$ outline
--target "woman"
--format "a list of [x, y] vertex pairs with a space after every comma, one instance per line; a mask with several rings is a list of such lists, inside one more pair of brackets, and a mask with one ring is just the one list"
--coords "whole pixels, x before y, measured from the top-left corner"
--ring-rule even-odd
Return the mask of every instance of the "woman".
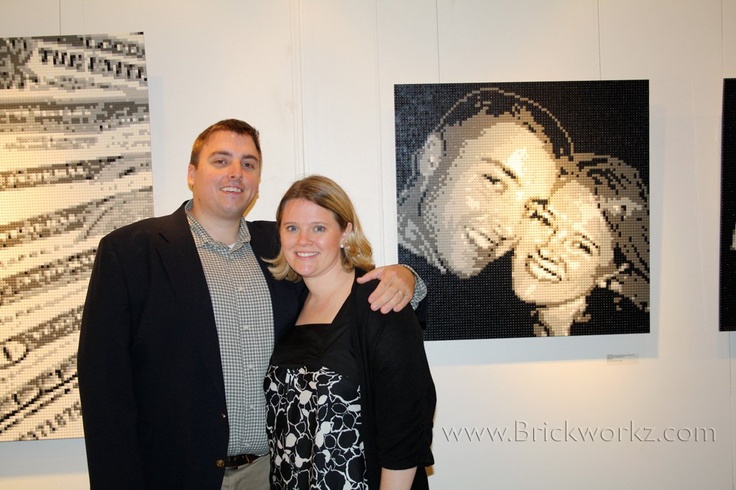
[[534, 306], [535, 335], [542, 336], [628, 333], [649, 332], [649, 240], [648, 193], [636, 170], [622, 162], [610, 157], [588, 157], [578, 160], [576, 174], [561, 178], [547, 201], [536, 201], [527, 205], [529, 218], [521, 240], [514, 253], [512, 273], [513, 290], [518, 297]]
[[423, 346], [421, 330], [413, 312], [407, 309], [383, 315], [370, 309], [366, 300], [377, 284], [373, 281], [360, 286], [354, 279], [374, 267], [371, 247], [363, 233], [350, 199], [338, 185], [326, 177], [312, 176], [294, 183], [284, 196], [277, 210], [277, 226], [281, 241], [281, 253], [272, 262], [271, 270], [275, 278], [306, 282], [308, 293], [295, 327], [275, 347], [264, 383], [268, 407], [267, 426], [272, 463], [271, 478], [273, 488], [374, 488], [389, 489], [428, 488], [424, 467], [433, 463], [430, 449], [432, 420], [436, 397]]

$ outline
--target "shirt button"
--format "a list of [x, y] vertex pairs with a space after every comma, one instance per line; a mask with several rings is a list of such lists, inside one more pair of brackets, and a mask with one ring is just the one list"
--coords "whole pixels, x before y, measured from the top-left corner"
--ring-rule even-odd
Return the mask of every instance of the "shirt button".
[[248, 331], [252, 328], [251, 327], [250, 325], [245, 325], [241, 328], [243, 328], [243, 330]]

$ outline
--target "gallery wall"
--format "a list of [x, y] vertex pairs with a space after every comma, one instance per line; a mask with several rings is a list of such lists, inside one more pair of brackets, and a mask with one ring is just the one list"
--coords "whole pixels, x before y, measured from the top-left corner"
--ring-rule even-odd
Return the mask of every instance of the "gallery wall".
[[[648, 79], [650, 94], [650, 173], [652, 305], [651, 334], [561, 338], [428, 342], [426, 346], [439, 397], [435, 423], [433, 488], [735, 488], [734, 334], [718, 331], [718, 273], [721, 95], [723, 77], [736, 77], [736, 0], [435, 0], [370, 1], [352, 0], [178, 0], [0, 0], [0, 37], [131, 32], [144, 32], [149, 80], [155, 214], [168, 214], [189, 196], [185, 178], [190, 144], [201, 129], [220, 119], [235, 116], [260, 128], [265, 159], [260, 196], [249, 218], [271, 219], [281, 194], [292, 180], [310, 173], [324, 173], [341, 183], [352, 196], [380, 263], [396, 261], [393, 84], [430, 83]], [[0, 488], [86, 488], [86, 466], [82, 439], [0, 443]]]

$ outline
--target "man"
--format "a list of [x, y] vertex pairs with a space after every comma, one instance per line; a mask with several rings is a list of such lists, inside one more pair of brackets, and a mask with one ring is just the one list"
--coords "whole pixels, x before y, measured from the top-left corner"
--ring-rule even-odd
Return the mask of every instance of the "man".
[[399, 259], [412, 266], [428, 285], [425, 340], [499, 337], [531, 336], [531, 330], [517, 331], [515, 317], [523, 308], [511, 290], [511, 252], [518, 239], [518, 229], [529, 203], [547, 199], [554, 183], [572, 156], [572, 144], [566, 132], [549, 112], [534, 102], [496, 88], [484, 88], [472, 92], [456, 103], [427, 137], [425, 143], [414, 155], [408, 184], [398, 195]]
[[[295, 321], [304, 285], [274, 280], [262, 258], [275, 256], [279, 244], [274, 224], [270, 222], [246, 222], [243, 214], [257, 196], [261, 170], [261, 150], [257, 131], [245, 122], [230, 119], [211, 125], [194, 142], [187, 178], [194, 197], [170, 216], [143, 220], [110, 233], [100, 241], [83, 314], [78, 359], [78, 369], [90, 480], [93, 489], [193, 488], [269, 488], [263, 379], [274, 342]], [[385, 279], [371, 300], [373, 309], [400, 309], [408, 303], [415, 282], [410, 270], [396, 266], [379, 270], [370, 276]]]

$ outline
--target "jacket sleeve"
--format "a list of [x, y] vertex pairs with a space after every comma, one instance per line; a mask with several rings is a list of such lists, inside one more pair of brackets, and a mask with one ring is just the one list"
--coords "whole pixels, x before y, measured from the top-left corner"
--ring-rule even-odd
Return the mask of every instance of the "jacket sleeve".
[[130, 348], [133, 325], [133, 319], [123, 265], [113, 243], [108, 237], [102, 239], [98, 248], [83, 313], [78, 353], [78, 374], [90, 484], [92, 489], [146, 488], [140, 457], [137, 427], [138, 416], [133, 387], [133, 378]]
[[391, 312], [385, 315], [368, 310], [368, 364], [375, 424], [375, 441], [379, 466], [390, 469], [404, 469], [417, 466], [421, 468], [433, 463], [430, 449], [432, 434], [432, 422], [436, 400], [436, 395], [424, 349], [421, 329], [412, 309], [405, 309], [397, 313]]

